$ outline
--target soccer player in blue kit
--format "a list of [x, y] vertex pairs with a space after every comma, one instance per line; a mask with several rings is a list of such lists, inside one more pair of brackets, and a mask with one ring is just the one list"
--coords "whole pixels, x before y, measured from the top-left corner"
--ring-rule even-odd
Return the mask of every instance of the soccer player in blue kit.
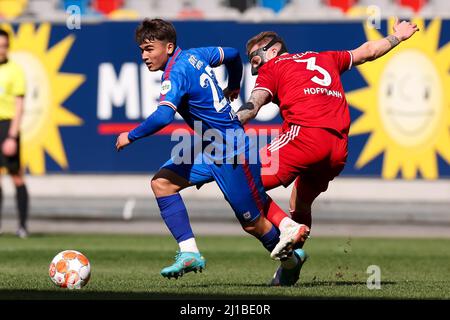
[[[131, 131], [122, 133], [117, 137], [116, 147], [119, 151], [132, 142], [155, 133], [173, 121], [176, 111], [182, 116], [188, 125], [203, 137], [209, 130], [214, 130], [215, 138], [208, 141], [201, 141], [200, 145], [192, 144], [188, 153], [174, 156], [162, 166], [152, 179], [151, 186], [156, 198], [163, 220], [178, 243], [179, 250], [172, 265], [161, 270], [161, 275], [168, 278], [173, 277], [177, 278], [188, 272], [205, 269], [205, 260], [198, 250], [187, 212], [179, 191], [190, 186], [200, 186], [205, 183], [216, 181], [225, 198], [229, 203], [245, 231], [256, 237], [270, 253], [277, 247], [281, 250], [288, 250], [296, 243], [305, 241], [309, 234], [309, 227], [299, 224], [295, 234], [280, 237], [280, 232], [264, 215], [269, 210], [281, 210], [264, 191], [260, 175], [261, 166], [259, 161], [251, 161], [249, 154], [252, 148], [240, 122], [232, 110], [229, 101], [234, 99], [239, 95], [242, 72], [242, 64], [238, 51], [233, 48], [210, 47], [182, 50], [176, 44], [176, 32], [172, 23], [159, 19], [145, 19], [136, 30], [136, 39], [141, 50], [143, 60], [150, 71], [163, 71], [159, 107], [143, 122]], [[287, 276], [293, 277], [292, 283], [297, 280], [303, 260], [290, 253], [281, 263], [289, 266], [296, 271]], [[225, 64], [229, 75], [227, 88], [221, 91], [212, 68]]]

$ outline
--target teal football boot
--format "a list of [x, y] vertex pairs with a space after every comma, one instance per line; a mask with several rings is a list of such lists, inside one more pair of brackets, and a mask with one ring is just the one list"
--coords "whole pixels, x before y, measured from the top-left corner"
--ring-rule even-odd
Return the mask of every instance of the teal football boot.
[[198, 271], [202, 272], [202, 270], [206, 268], [206, 261], [204, 257], [200, 253], [188, 252], [177, 252], [175, 259], [175, 263], [170, 266], [163, 268], [160, 273], [163, 277], [170, 278], [174, 277], [176, 279], [182, 276], [186, 273], [193, 271], [196, 273]]
[[271, 281], [270, 285], [275, 286], [293, 286], [299, 279], [301, 270], [303, 265], [307, 260], [308, 256], [304, 250], [300, 249], [296, 249], [293, 253], [297, 256], [298, 261], [297, 265], [291, 269], [285, 269], [280, 266], [275, 273]]

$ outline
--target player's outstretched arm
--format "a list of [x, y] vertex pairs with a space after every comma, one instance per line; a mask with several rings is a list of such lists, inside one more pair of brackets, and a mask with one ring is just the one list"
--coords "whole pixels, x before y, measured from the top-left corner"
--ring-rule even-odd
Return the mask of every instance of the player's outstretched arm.
[[245, 104], [241, 106], [237, 112], [238, 119], [243, 125], [252, 119], [256, 117], [261, 107], [271, 101], [271, 95], [265, 90], [254, 90], [251, 94], [250, 98]]
[[154, 112], [143, 122], [138, 126], [131, 131], [122, 133], [118, 137], [116, 143], [116, 147], [117, 151], [119, 151], [131, 143], [137, 140], [155, 133], [172, 122], [174, 120], [175, 110], [168, 106], [164, 105], [160, 105], [155, 112]]
[[223, 63], [227, 69], [228, 75], [228, 84], [227, 88], [223, 91], [226, 98], [232, 101], [239, 96], [241, 77], [242, 79], [243, 68], [242, 61], [240, 57], [239, 52], [237, 49], [229, 47], [224, 47], [222, 48], [224, 55]]
[[419, 30], [416, 24], [406, 21], [399, 22], [397, 17], [393, 29], [394, 33], [384, 38], [379, 40], [369, 41], [365, 43], [358, 48], [351, 51], [353, 58], [353, 65], [357, 65], [365, 63], [365, 62], [374, 60], [384, 55], [398, 45], [399, 43], [408, 39], [416, 32]]

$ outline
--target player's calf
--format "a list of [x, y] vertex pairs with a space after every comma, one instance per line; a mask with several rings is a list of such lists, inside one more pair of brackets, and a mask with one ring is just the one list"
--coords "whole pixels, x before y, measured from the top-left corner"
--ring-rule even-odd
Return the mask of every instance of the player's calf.
[[307, 207], [293, 210], [291, 209], [289, 210], [293, 221], [294, 221], [300, 224], [304, 224], [311, 228], [312, 222], [311, 206]]
[[279, 237], [280, 233], [278, 229], [267, 219], [263, 216], [260, 216], [250, 223], [242, 224], [243, 229], [248, 233], [256, 237], [270, 253], [276, 246], [279, 241]]

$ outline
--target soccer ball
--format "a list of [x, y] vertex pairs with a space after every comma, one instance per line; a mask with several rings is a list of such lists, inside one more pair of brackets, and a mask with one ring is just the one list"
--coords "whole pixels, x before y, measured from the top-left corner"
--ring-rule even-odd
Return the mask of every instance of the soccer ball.
[[53, 259], [49, 267], [49, 276], [53, 283], [62, 288], [75, 289], [80, 289], [86, 285], [90, 278], [90, 264], [88, 259], [80, 252], [73, 250], [66, 250], [57, 254]]

